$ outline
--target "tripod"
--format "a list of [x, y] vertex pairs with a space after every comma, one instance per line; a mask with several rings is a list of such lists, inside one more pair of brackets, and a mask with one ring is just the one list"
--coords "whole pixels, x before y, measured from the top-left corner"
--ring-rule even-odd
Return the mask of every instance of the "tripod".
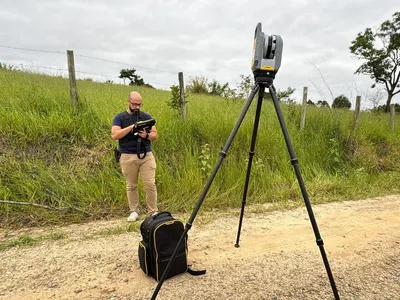
[[194, 220], [215, 177], [220, 167], [247, 112], [255, 96], [258, 91], [258, 99], [250, 149], [249, 154], [249, 158], [244, 189], [238, 232], [235, 247], [239, 247], [239, 240], [247, 194], [249, 181], [253, 159], [258, 128], [262, 104], [265, 88], [269, 89], [284, 137], [295, 173], [300, 187], [316, 239], [316, 242], [320, 250], [333, 293], [336, 300], [340, 299], [329, 264], [324, 247], [324, 243], [319, 232], [318, 228], [301, 174], [289, 135], [276, 95], [275, 87], [273, 85], [273, 79], [270, 77], [256, 77], [254, 86], [252, 88], [251, 92], [229, 137], [221, 152], [217, 162], [191, 215], [188, 221], [168, 264], [153, 294], [151, 300], [155, 299], [169, 271], [176, 256], [178, 250], [188, 232], [191, 228]]

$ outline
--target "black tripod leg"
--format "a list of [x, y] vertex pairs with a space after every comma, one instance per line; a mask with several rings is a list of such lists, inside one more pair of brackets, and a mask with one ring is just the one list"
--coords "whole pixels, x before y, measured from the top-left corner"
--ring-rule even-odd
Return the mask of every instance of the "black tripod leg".
[[279, 121], [290, 156], [301, 191], [308, 213], [312, 226], [316, 238], [316, 242], [319, 247], [332, 289], [336, 300], [340, 299], [329, 264], [326, 253], [324, 247], [324, 243], [322, 239], [316, 222], [308, 195], [302, 177], [298, 163], [298, 159], [296, 158], [286, 125], [279, 105], [274, 86], [270, 84], [269, 91], [272, 97], [274, 105]]
[[238, 248], [239, 246], [240, 235], [242, 223], [244, 212], [248, 190], [249, 181], [251, 173], [252, 163], [255, 152], [255, 146], [258, 128], [261, 110], [265, 87], [264, 85], [261, 85], [258, 94], [258, 99], [255, 118], [252, 136], [251, 144], [249, 154], [249, 159], [248, 163], [245, 183], [242, 201], [242, 205], [238, 229], [236, 242], [235, 247]]
[[192, 226], [192, 224], [198, 212], [215, 177], [223, 161], [226, 156], [228, 151], [239, 128], [253, 100], [256, 93], [258, 92], [259, 88], [258, 84], [255, 84], [239, 117], [228, 139], [221, 152], [218, 160], [212, 172], [200, 197], [187, 223], [186, 223], [184, 231], [180, 238], [176, 247], [161, 277], [151, 298], [151, 300], [156, 299], [158, 293], [169, 271], [176, 256], [178, 250], [188, 232]]

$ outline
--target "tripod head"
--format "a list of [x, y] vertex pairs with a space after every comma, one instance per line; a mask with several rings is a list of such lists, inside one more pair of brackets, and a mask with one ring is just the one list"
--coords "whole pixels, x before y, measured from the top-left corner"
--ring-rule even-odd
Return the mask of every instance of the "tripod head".
[[273, 80], [280, 67], [283, 47], [283, 41], [280, 35], [267, 35], [262, 32], [262, 27], [261, 23], [258, 23], [255, 31], [253, 49], [253, 57], [251, 65], [252, 70], [256, 82], [267, 82], [272, 83]]

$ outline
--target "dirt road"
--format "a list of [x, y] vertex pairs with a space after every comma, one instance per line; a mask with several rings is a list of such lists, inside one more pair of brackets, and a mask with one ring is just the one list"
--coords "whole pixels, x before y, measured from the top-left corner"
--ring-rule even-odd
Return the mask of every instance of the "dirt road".
[[[307, 213], [304, 207], [288, 211], [262, 212], [253, 213], [246, 209], [239, 248], [234, 247], [237, 231], [238, 217], [231, 214], [215, 215], [215, 221], [202, 222], [210, 217], [199, 214], [189, 232], [189, 261], [195, 269], [207, 269], [207, 274], [200, 276], [192, 276], [186, 273], [165, 281], [156, 299], [319, 299], [334, 299], [332, 291]], [[28, 234], [42, 234], [54, 230], [66, 232], [68, 238], [56, 241], [52, 240], [28, 247], [16, 247], [1, 251], [0, 280], [0, 299], [150, 299], [157, 284], [153, 279], [144, 276], [138, 265], [137, 246], [140, 239], [139, 233], [133, 232], [93, 237], [93, 232], [125, 224], [125, 219], [111, 221], [95, 222], [58, 228], [30, 230]], [[400, 195], [313, 206], [314, 212], [331, 268], [341, 299], [400, 299]], [[5, 232], [1, 232], [0, 238], [5, 240]]]

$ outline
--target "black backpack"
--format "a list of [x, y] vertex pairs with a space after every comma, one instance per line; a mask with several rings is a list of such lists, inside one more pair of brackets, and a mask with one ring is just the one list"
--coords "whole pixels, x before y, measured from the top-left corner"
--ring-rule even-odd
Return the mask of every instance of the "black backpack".
[[[159, 281], [178, 243], [180, 238], [184, 231], [184, 225], [182, 221], [174, 218], [169, 211], [163, 211], [148, 217], [141, 223], [140, 230], [143, 239], [139, 242], [138, 253], [140, 267], [146, 275], [152, 276], [157, 281]], [[188, 251], [187, 240], [187, 235], [186, 235], [178, 250], [173, 263], [165, 279], [170, 278], [179, 274], [187, 272], [193, 275], [198, 275], [205, 274], [206, 271], [194, 271], [190, 269], [187, 260]]]

